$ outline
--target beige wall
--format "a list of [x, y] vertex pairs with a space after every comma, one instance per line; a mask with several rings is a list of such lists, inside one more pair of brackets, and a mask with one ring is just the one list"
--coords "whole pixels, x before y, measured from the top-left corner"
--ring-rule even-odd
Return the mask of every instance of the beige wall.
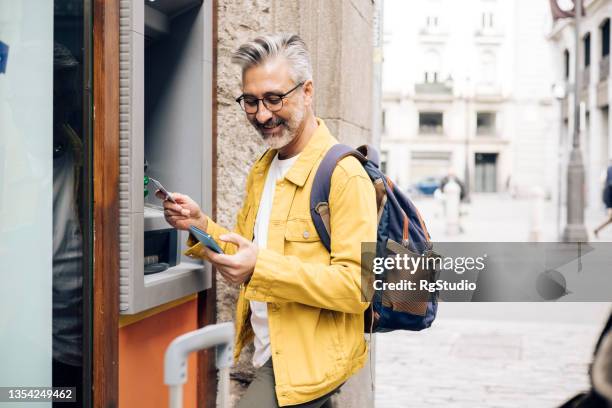
[[[296, 32], [306, 41], [312, 56], [316, 97], [316, 114], [325, 120], [331, 131], [339, 140], [354, 146], [371, 141], [372, 103], [372, 20], [374, 9], [373, 0], [218, 0], [218, 29], [217, 86], [218, 108], [217, 177], [217, 221], [226, 227], [232, 227], [243, 197], [246, 176], [251, 164], [263, 153], [264, 147], [259, 137], [247, 122], [234, 98], [240, 94], [240, 70], [230, 63], [231, 53], [242, 43], [260, 34], [272, 32]], [[342, 393], [336, 399], [336, 406], [372, 406], [370, 390], [370, 373], [367, 367], [359, 376], [343, 387]], [[232, 320], [237, 292], [221, 279], [217, 279], [218, 321]], [[232, 392], [236, 399], [249, 382], [252, 374], [250, 350], [242, 355], [240, 364], [234, 369]]]

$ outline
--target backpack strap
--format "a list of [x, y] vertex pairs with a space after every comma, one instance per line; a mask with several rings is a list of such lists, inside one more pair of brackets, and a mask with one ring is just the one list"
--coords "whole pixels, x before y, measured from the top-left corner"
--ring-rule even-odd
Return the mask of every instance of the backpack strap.
[[355, 150], [349, 146], [342, 144], [334, 144], [328, 151], [323, 158], [316, 172], [310, 196], [310, 210], [312, 219], [316, 230], [324, 246], [331, 252], [330, 231], [329, 196], [331, 187], [331, 177], [336, 166], [339, 161], [348, 156], [355, 156], [362, 164], [369, 160], [360, 152]]
[[380, 163], [379, 154], [376, 148], [368, 144], [366, 144], [358, 147], [356, 150], [364, 156], [367, 160], [373, 164], [378, 168], [380, 167]]

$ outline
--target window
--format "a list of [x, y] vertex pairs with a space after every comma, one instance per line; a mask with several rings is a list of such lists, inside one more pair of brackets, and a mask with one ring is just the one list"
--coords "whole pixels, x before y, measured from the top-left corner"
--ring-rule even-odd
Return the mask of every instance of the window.
[[610, 52], [610, 19], [606, 19], [600, 27], [601, 39], [601, 56], [604, 57], [608, 56]]
[[569, 79], [570, 71], [570, 55], [568, 50], [566, 49], [563, 54], [564, 54], [564, 77], [566, 80]]
[[591, 42], [591, 38], [590, 33], [587, 33], [584, 37], [583, 41], [584, 53], [584, 65], [587, 69], [590, 65], [590, 60]]
[[437, 187], [439, 182], [439, 175], [446, 174], [451, 166], [451, 161], [452, 153], [447, 151], [412, 151], [410, 154], [410, 165], [408, 174], [410, 183], [421, 183], [417, 189], [424, 193], [426, 192], [433, 193]]
[[[17, 384], [76, 387], [76, 399], [73, 406], [88, 407], [91, 388], [91, 267], [92, 200], [90, 94], [86, 84], [91, 84], [91, 17], [92, 2], [83, 0], [47, 2], [23, 0], [18, 2], [0, 2], [0, 37], [8, 56], [4, 61], [0, 81], [0, 190], [14, 201], [4, 200], [0, 203], [2, 270], [4, 279], [0, 307], [4, 316], [1, 339], [3, 368], [0, 372], [0, 385]], [[28, 204], [8, 206], [12, 202]]]
[[382, 173], [386, 173], [387, 172], [388, 156], [388, 152], [383, 150], [383, 151], [380, 152], [380, 169]]
[[482, 135], [491, 136], [495, 135], [496, 117], [496, 112], [477, 112], [477, 135]]
[[53, 54], [53, 259], [52, 271], [53, 281], [52, 374], [54, 387], [70, 383], [84, 391], [75, 406], [88, 406], [90, 385], [91, 319], [90, 309], [91, 299], [91, 273], [92, 195], [92, 179], [89, 167], [91, 160], [90, 106], [88, 101], [91, 96], [87, 88], [90, 81], [91, 45], [86, 21], [91, 18], [91, 1], [55, 1], [54, 5]]
[[609, 76], [610, 66], [609, 56], [610, 52], [610, 20], [608, 17], [600, 26], [601, 53], [601, 57], [599, 61], [599, 80], [602, 81], [606, 80]]
[[443, 132], [443, 113], [439, 112], [420, 112], [419, 115], [419, 133], [423, 134], [432, 135], [441, 135]]

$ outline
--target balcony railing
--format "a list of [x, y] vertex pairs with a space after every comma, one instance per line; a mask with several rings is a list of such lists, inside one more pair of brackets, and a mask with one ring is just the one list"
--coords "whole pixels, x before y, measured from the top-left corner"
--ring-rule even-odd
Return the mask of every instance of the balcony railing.
[[440, 35], [445, 35], [447, 34], [446, 30], [445, 30], [438, 26], [429, 27], [427, 26], [423, 26], [418, 32], [422, 35], [435, 35], [439, 36]]
[[491, 137], [495, 137], [496, 135], [496, 131], [494, 126], [478, 126], [476, 130], [476, 135], [478, 136]]
[[423, 135], [442, 135], [443, 133], [443, 125], [420, 125], [419, 128], [419, 133]]
[[600, 60], [599, 65], [599, 81], [605, 81], [609, 77], [610, 63], [609, 59], [609, 55], [607, 55]]
[[452, 87], [448, 86], [444, 83], [440, 82], [433, 83], [419, 83], [415, 84], [415, 92], [418, 94], [436, 94], [447, 95], [452, 94]]

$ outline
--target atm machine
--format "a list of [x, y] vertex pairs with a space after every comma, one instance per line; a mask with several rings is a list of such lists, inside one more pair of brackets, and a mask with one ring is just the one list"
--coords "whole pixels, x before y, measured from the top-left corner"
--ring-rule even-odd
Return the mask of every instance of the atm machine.
[[210, 215], [212, 199], [212, 47], [212, 0], [130, 0], [122, 3], [120, 15], [120, 297], [120, 314], [134, 314], [211, 287], [211, 266], [183, 255], [187, 233], [173, 229], [164, 219], [160, 200], [155, 197], [155, 186], [146, 183], [148, 176], [157, 179], [169, 190], [187, 194], [200, 204], [203, 210]]

